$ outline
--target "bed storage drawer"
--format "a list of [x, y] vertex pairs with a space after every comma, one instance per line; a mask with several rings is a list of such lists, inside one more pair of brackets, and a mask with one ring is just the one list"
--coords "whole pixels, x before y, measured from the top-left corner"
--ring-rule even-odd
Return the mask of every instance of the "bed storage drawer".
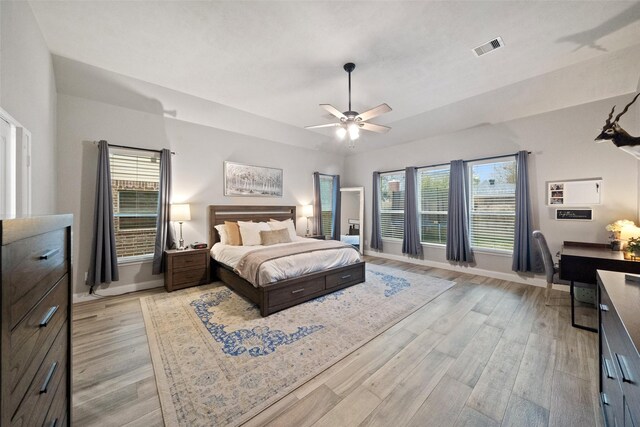
[[269, 292], [268, 301], [268, 306], [273, 307], [295, 301], [323, 291], [325, 287], [325, 282], [324, 277], [318, 277], [318, 278], [302, 283], [297, 286], [288, 286], [282, 289], [273, 290]]
[[326, 289], [329, 289], [338, 287], [355, 282], [361, 282], [364, 277], [364, 264], [357, 264], [357, 265], [345, 268], [345, 269], [339, 272], [330, 274], [326, 276]]

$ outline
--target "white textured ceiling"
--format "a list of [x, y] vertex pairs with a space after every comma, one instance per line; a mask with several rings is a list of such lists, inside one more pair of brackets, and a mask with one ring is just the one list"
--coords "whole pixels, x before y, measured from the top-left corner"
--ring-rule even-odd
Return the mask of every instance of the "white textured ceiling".
[[[317, 104], [330, 103], [342, 110], [347, 110], [347, 86], [342, 64], [351, 60], [357, 64], [353, 77], [353, 108], [360, 112], [386, 101], [394, 110], [374, 121], [394, 127], [388, 135], [366, 136], [359, 147], [376, 147], [410, 141], [441, 131], [454, 131], [461, 116], [460, 110], [445, 113], [456, 105], [475, 105], [465, 116], [464, 127], [503, 118], [484, 114], [497, 90], [504, 101], [496, 111], [509, 110], [510, 101], [515, 107], [514, 95], [537, 97], [528, 114], [633, 91], [638, 83], [640, 30], [640, 2], [591, 1], [579, 2], [554, 1], [378, 2], [300, 2], [74, 1], [30, 1], [50, 50], [56, 55], [178, 91], [300, 129], [306, 125], [330, 122]], [[500, 35], [507, 46], [477, 59], [470, 49]], [[331, 133], [307, 131], [296, 133], [299, 144], [314, 144]], [[526, 82], [550, 82], [549, 100], [522, 84]], [[568, 98], [560, 101], [558, 93], [567, 92]], [[569, 83], [572, 90], [560, 90]], [[569, 72], [577, 77], [568, 81]]]

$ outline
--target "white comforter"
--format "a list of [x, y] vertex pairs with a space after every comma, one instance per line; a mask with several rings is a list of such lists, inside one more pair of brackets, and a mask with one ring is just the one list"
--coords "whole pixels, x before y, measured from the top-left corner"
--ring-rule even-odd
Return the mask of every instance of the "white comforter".
[[[332, 268], [351, 264], [360, 261], [360, 255], [356, 250], [350, 247], [305, 253], [284, 257], [268, 261], [261, 266], [259, 274], [259, 283], [252, 285], [257, 286], [267, 284], [272, 282], [295, 277]], [[211, 257], [217, 261], [235, 269], [240, 260], [245, 254], [255, 250], [265, 248], [265, 246], [234, 246], [217, 243], [210, 249]], [[268, 246], [275, 247], [296, 244], [310, 239], [299, 237], [296, 241]]]

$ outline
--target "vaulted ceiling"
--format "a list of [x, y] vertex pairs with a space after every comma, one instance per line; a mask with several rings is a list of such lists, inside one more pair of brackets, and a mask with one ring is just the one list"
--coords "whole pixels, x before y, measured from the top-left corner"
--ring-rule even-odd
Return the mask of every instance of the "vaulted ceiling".
[[[262, 1], [247, 2], [135, 1], [90, 1], [29, 1], [50, 49], [64, 64], [68, 59], [176, 91], [228, 108], [249, 120], [267, 121], [284, 129], [295, 128], [287, 137], [273, 133], [265, 125], [264, 138], [316, 148], [341, 146], [329, 131], [304, 131], [303, 126], [332, 121], [317, 105], [327, 102], [347, 110], [347, 79], [341, 65], [351, 60], [357, 64], [353, 77], [353, 108], [360, 112], [386, 101], [394, 111], [371, 121], [394, 127], [387, 135], [366, 134], [358, 144], [359, 150], [401, 143], [467, 127], [534, 114], [635, 91], [640, 73], [640, 2], [592, 1], [504, 1], [382, 2], [302, 1], [296, 2]], [[505, 47], [478, 58], [470, 50], [498, 36], [504, 39]]]

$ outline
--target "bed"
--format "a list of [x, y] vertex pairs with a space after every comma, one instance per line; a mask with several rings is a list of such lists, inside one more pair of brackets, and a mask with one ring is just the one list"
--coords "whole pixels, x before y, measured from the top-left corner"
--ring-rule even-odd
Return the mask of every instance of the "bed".
[[[272, 219], [279, 221], [290, 219], [295, 223], [296, 217], [296, 206], [249, 206], [211, 205], [208, 210], [209, 218], [208, 226], [209, 236], [209, 244], [212, 249], [211, 266], [212, 280], [219, 280], [232, 289], [255, 303], [259, 308], [262, 316], [267, 316], [273, 313], [318, 297], [365, 281], [365, 262], [360, 260], [360, 256], [342, 256], [343, 259], [333, 259], [322, 254], [327, 260], [320, 271], [306, 272], [304, 261], [289, 263], [300, 271], [294, 271], [294, 277], [277, 277], [275, 281], [263, 278], [261, 270], [256, 277], [262, 279], [250, 281], [240, 275], [234, 267], [235, 263], [242, 257], [244, 249], [237, 247], [225, 250], [226, 257], [220, 255], [220, 238], [215, 227], [227, 221], [235, 222], [240, 221], [267, 222]], [[334, 249], [339, 250], [337, 242], [309, 241], [314, 239], [301, 239], [297, 242], [311, 251], [292, 256], [307, 257], [312, 253], [314, 258], [319, 258], [318, 254], [329, 252]], [[319, 248], [314, 245], [331, 244], [337, 246], [330, 248]], [[216, 253], [223, 262], [214, 260]], [[279, 250], [278, 247], [287, 245], [274, 245], [274, 250]], [[356, 251], [352, 247], [348, 247], [348, 251]], [[265, 249], [258, 253], [265, 253], [269, 250]], [[275, 270], [281, 271], [282, 267]]]

